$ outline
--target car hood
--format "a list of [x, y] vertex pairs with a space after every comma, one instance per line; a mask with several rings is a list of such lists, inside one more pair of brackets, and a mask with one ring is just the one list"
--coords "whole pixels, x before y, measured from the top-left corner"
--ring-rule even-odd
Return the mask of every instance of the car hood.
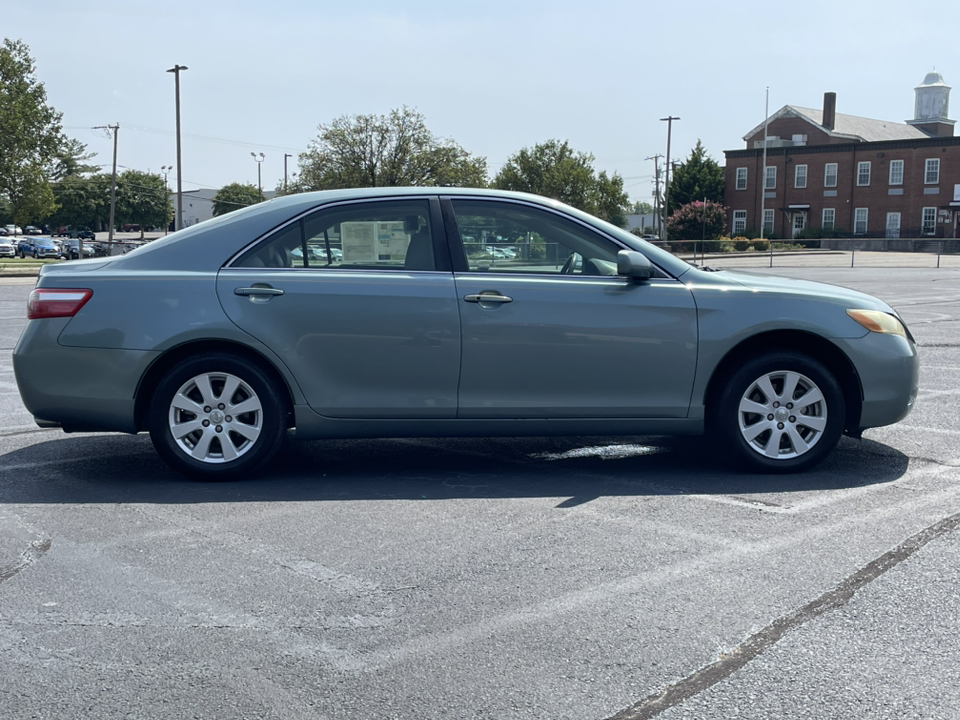
[[[728, 284], [734, 283], [744, 288], [759, 292], [781, 295], [792, 295], [821, 300], [849, 307], [876, 310], [896, 314], [890, 306], [880, 299], [866, 293], [836, 285], [819, 282], [746, 271], [734, 271], [723, 270], [715, 272], [696, 271], [696, 277], [705, 281], [709, 279]], [[689, 273], [682, 279], [689, 284], [692, 279]], [[713, 284], [711, 281], [703, 284]]]

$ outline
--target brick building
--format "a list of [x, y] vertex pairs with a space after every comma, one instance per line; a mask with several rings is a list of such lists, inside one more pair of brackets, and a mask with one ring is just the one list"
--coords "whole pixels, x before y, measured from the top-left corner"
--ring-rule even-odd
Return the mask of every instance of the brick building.
[[[836, 113], [836, 93], [826, 93], [822, 110], [786, 105], [744, 136], [747, 149], [726, 151], [725, 198], [731, 235], [760, 231], [761, 217], [765, 236], [786, 239], [807, 228], [843, 235], [902, 238], [960, 237], [960, 137], [954, 137], [954, 121], [948, 119], [950, 90], [939, 73], [929, 73], [917, 89], [914, 118], [901, 124]], [[766, 141], [766, 165], [763, 169], [764, 137]]]

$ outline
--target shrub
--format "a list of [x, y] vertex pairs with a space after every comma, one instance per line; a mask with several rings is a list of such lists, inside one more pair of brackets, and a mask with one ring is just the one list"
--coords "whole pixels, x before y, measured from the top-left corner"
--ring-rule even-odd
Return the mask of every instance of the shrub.
[[770, 244], [769, 240], [760, 240], [758, 239], [753, 241], [753, 246], [755, 250], [761, 252], [767, 252], [770, 248]]
[[739, 252], [744, 252], [750, 249], [751, 245], [751, 241], [745, 237], [741, 236], [738, 236], [732, 239], [733, 249]]

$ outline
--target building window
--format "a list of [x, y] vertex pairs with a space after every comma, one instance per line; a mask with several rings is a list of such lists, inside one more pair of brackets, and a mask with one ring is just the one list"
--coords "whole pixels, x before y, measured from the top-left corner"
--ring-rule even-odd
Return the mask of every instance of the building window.
[[772, 190], [776, 189], [777, 166], [767, 166], [765, 169], [765, 184], [764, 186], [766, 190]]
[[871, 162], [867, 161], [865, 162], [858, 162], [857, 186], [870, 186], [871, 166]]
[[807, 172], [808, 166], [805, 164], [795, 166], [795, 188], [800, 189], [807, 187]]
[[903, 181], [904, 160], [893, 160], [890, 162], [889, 175], [889, 185], [901, 185]]
[[743, 233], [746, 229], [746, 224], [747, 210], [735, 210], [733, 213], [733, 217], [732, 232], [735, 236]]
[[833, 230], [835, 226], [835, 208], [824, 208], [822, 212], [822, 228], [825, 230]]
[[736, 190], [747, 190], [747, 184], [748, 168], [742, 167], [744, 168], [736, 168]]
[[763, 222], [764, 236], [768, 237], [774, 232], [774, 223], [775, 211], [772, 209], [765, 209]]
[[926, 207], [922, 209], [922, 229], [921, 231], [923, 235], [934, 235], [936, 231], [936, 220], [937, 208], [933, 207]]
[[827, 163], [825, 166], [824, 187], [836, 187], [837, 185], [838, 163]]
[[868, 213], [868, 208], [856, 208], [854, 218], [854, 235], [863, 235], [867, 233]]
[[940, 158], [926, 159], [925, 180], [925, 184], [939, 184], [940, 168]]

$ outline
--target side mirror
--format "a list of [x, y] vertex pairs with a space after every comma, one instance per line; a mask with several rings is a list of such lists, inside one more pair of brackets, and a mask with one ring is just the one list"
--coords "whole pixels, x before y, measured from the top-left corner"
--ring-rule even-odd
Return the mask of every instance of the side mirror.
[[617, 257], [617, 271], [619, 275], [624, 276], [641, 279], [648, 279], [653, 276], [653, 267], [648, 258], [640, 252], [629, 250], [619, 250]]

